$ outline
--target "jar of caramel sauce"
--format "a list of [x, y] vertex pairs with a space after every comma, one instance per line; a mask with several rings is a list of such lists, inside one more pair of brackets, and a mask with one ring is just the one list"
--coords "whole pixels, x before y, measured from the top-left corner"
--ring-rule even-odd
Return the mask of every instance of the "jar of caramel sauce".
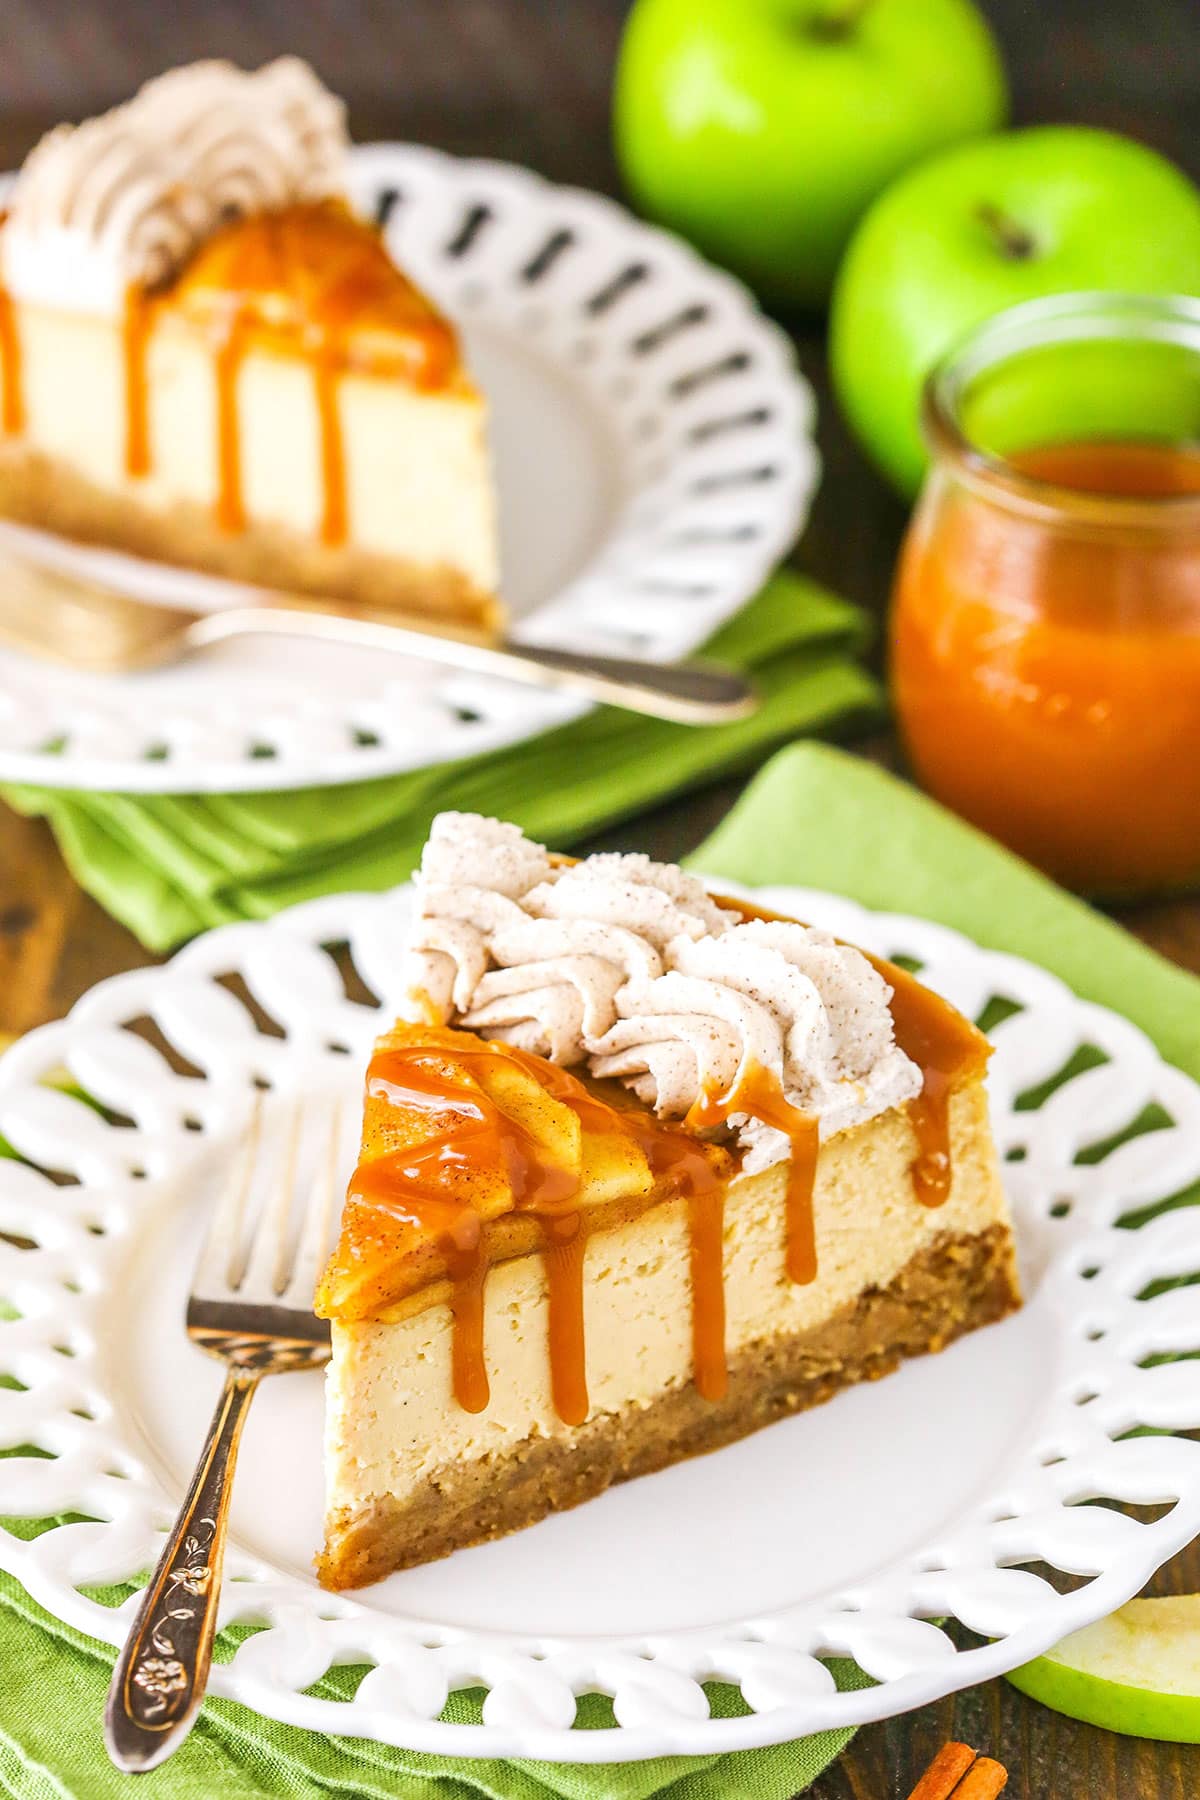
[[934, 796], [1062, 881], [1081, 890], [1106, 895], [1161, 893], [1200, 886], [1200, 301], [1086, 293], [1033, 302], [990, 320], [929, 378], [923, 422], [932, 463], [898, 565], [891, 628], [893, 690], [903, 737], [916, 776]]

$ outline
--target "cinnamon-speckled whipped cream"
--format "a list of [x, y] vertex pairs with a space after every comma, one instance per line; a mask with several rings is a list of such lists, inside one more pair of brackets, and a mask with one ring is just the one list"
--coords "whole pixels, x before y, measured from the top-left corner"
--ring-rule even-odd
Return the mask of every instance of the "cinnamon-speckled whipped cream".
[[[895, 1044], [887, 983], [860, 952], [800, 923], [745, 919], [714, 902], [696, 878], [640, 855], [598, 855], [572, 865], [557, 864], [514, 826], [470, 814], [446, 813], [435, 819], [417, 880], [417, 911], [406, 952], [410, 1018], [457, 1024], [568, 1065], [585, 1064], [594, 1076], [619, 1078], [662, 1116], [683, 1118], [698, 1101], [732, 1093], [751, 1068], [774, 1074], [788, 1100], [831, 1135], [915, 1096], [922, 1085], [919, 1069]], [[788, 1154], [788, 1139], [756, 1118], [732, 1115], [750, 1169], [765, 1167]]]
[[132, 101], [74, 127], [62, 124], [46, 135], [27, 158], [12, 192], [0, 244], [4, 286], [23, 301], [113, 315], [121, 310], [129, 286], [152, 286], [172, 277], [199, 243], [230, 218], [328, 197], [342, 191], [346, 136], [343, 107], [302, 60], [285, 56], [251, 73], [219, 60], [198, 62], [169, 72], [145, 85]]

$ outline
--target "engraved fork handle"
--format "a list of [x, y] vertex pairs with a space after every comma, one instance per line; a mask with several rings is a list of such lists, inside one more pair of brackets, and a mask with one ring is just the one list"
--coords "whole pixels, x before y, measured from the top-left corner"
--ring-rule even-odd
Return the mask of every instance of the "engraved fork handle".
[[123, 1771], [134, 1773], [150, 1770], [171, 1755], [188, 1733], [206, 1691], [216, 1624], [232, 1482], [243, 1422], [263, 1371], [231, 1364], [192, 1481], [115, 1667], [105, 1709], [105, 1740], [111, 1760]]

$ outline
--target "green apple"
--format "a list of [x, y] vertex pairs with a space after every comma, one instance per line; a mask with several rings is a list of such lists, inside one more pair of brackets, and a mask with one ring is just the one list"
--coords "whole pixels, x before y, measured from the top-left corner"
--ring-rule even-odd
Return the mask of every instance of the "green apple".
[[823, 305], [850, 233], [869, 204], [897, 174], [934, 151], [1002, 124], [1007, 112], [1006, 84], [996, 44], [971, 0], [635, 0], [619, 53], [615, 93], [616, 150], [626, 180], [640, 207], [739, 274], [772, 303], [807, 306]]
[[1200, 1742], [1200, 1595], [1134, 1600], [1109, 1617], [1070, 1636], [1048, 1653], [1008, 1675], [1011, 1683], [1029, 1696], [1068, 1716], [1121, 1734], [1178, 1742]]
[[1200, 295], [1200, 192], [1177, 167], [1141, 144], [1094, 128], [1034, 127], [961, 145], [907, 173], [875, 202], [853, 237], [837, 279], [831, 312], [830, 351], [835, 389], [849, 422], [879, 467], [905, 493], [915, 492], [926, 464], [918, 423], [921, 386], [929, 369], [973, 327], [1004, 308], [1042, 296], [1081, 289]]

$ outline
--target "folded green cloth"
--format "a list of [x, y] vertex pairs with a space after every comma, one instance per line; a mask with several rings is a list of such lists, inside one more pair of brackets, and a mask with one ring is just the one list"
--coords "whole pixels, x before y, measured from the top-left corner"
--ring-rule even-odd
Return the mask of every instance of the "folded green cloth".
[[74, 877], [150, 948], [164, 951], [204, 928], [239, 918], [263, 918], [289, 904], [333, 891], [384, 889], [401, 881], [416, 867], [431, 817], [446, 807], [512, 818], [535, 836], [563, 847], [592, 830], [716, 776], [754, 765], [766, 750], [803, 732], [842, 729], [877, 718], [883, 705], [878, 685], [853, 660], [869, 633], [861, 611], [800, 576], [784, 570], [706, 646], [711, 655], [752, 672], [763, 701], [753, 717], [711, 729], [678, 726], [607, 709], [503, 751], [381, 780], [290, 792], [164, 799], [10, 787], [6, 797], [20, 810], [47, 816]]
[[[806, 1789], [854, 1735], [850, 1730], [831, 1731], [767, 1750], [594, 1766], [455, 1759], [299, 1730], [259, 1718], [235, 1703], [209, 1699], [187, 1743], [165, 1765], [133, 1783], [110, 1765], [102, 1744], [101, 1719], [113, 1653], [47, 1616], [10, 1577], [0, 1574], [0, 1794], [15, 1800], [117, 1800], [134, 1792], [148, 1800], [501, 1800], [778, 1800], [787, 1800]], [[355, 1670], [334, 1668], [314, 1690], [326, 1699], [344, 1699], [353, 1691]], [[735, 1689], [713, 1683], [708, 1690], [714, 1713], [721, 1718], [748, 1711]], [[445, 1716], [459, 1722], [477, 1722], [481, 1695], [473, 1691], [454, 1695]], [[832, 1665], [840, 1686], [866, 1686], [866, 1678], [850, 1663]], [[604, 1701], [586, 1695], [580, 1705], [584, 1722], [603, 1723]]]

